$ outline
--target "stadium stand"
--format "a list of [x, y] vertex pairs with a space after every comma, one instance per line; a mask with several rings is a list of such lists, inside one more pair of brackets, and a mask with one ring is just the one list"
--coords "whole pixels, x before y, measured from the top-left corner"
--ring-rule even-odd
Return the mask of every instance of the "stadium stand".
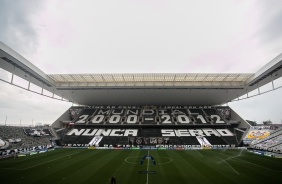
[[153, 129], [148, 129], [144, 128], [146, 129], [139, 129], [141, 135], [139, 136], [146, 137], [161, 137], [162, 135], [160, 129], [152, 128]]
[[269, 151], [276, 153], [282, 153], [282, 144], [280, 141], [280, 144], [273, 146], [267, 149]]
[[210, 136], [205, 138], [209, 141], [210, 144], [211, 142], [211, 145], [227, 145], [228, 143], [227, 142], [223, 140], [223, 138], [216, 136]]
[[220, 113], [218, 113], [216, 109], [205, 109], [204, 112], [207, 118], [208, 116], [209, 118], [210, 119], [212, 123], [220, 123], [225, 124], [225, 122], [221, 116]]
[[118, 137], [117, 144], [118, 145], [125, 145], [129, 144], [129, 140], [128, 139], [130, 138], [126, 137]]
[[0, 140], [0, 150], [4, 150], [8, 148], [9, 146], [9, 142], [5, 141], [1, 139]]
[[[59, 138], [56, 145], [73, 146], [83, 146], [92, 145], [101, 147], [110, 145], [114, 146], [121, 145], [132, 145], [136, 146], [147, 145], [162, 145], [166, 144], [173, 145], [201, 145], [197, 136], [205, 137], [204, 139], [211, 145], [219, 145], [238, 146], [245, 131], [241, 129], [234, 129], [234, 125], [230, 125], [218, 110], [210, 106], [206, 108], [194, 107], [188, 108], [188, 106], [175, 108], [171, 107], [146, 106], [142, 107], [123, 107], [119, 109], [117, 107], [111, 106], [107, 108], [105, 107], [77, 107], [79, 111], [76, 116], [69, 117], [72, 121], [68, 128], [57, 128], [56, 133]], [[74, 106], [69, 109], [73, 112], [77, 112]], [[63, 122], [69, 121], [66, 118]], [[229, 114], [228, 119], [231, 119]], [[224, 110], [228, 109], [226, 106]]]
[[236, 137], [237, 143], [240, 143], [242, 140], [243, 136], [246, 131], [246, 129], [242, 129], [241, 127], [241, 129], [237, 128], [234, 128], [234, 131], [233, 131]]
[[[5, 149], [23, 148], [26, 148], [43, 145], [50, 145], [50, 138], [52, 138], [51, 134], [43, 136], [42, 135], [38, 136], [33, 136], [34, 134], [28, 134], [27, 135], [26, 130], [31, 130], [31, 128], [30, 127], [26, 127], [8, 126], [0, 126], [0, 134], [2, 138], [2, 140], [9, 142], [9, 146]], [[45, 130], [49, 132], [49, 128]], [[40, 134], [36, 132], [36, 135], [38, 135]]]
[[259, 140], [255, 140], [250, 144], [250, 148], [258, 150], [262, 150], [272, 152], [281, 153], [282, 139], [282, 127], [279, 128], [269, 133], [271, 134], [265, 138], [263, 138]]
[[[28, 127], [0, 126], [0, 133], [2, 140], [6, 141], [11, 140], [7, 148], [25, 148], [50, 144], [58, 146], [77, 147], [85, 147], [90, 146], [103, 147], [112, 146], [116, 147], [139, 146], [152, 146], [154, 147], [162, 145], [175, 146], [223, 146], [239, 146], [246, 129], [239, 128], [235, 125], [229, 124], [220, 111], [213, 107], [196, 107], [180, 106], [176, 108], [169, 106], [157, 107], [159, 106], [131, 107], [124, 107], [120, 108], [112, 106], [108, 108], [102, 107], [71, 107], [61, 121], [61, 126], [56, 128], [50, 127]], [[223, 111], [228, 110], [226, 106]]]
[[239, 146], [240, 144], [240, 143], [237, 139], [236, 135], [234, 136], [226, 136], [222, 137], [223, 140], [230, 145], [236, 146], [234, 145]]
[[263, 139], [256, 141], [255, 140], [252, 144], [252, 146], [257, 146], [262, 144], [270, 140], [275, 140], [278, 136], [282, 135], [282, 128], [280, 128], [276, 130], [272, 132], [271, 132], [269, 136]]
[[194, 120], [195, 124], [203, 124], [207, 123], [209, 124], [211, 123], [211, 119], [207, 117], [202, 109], [189, 109], [191, 115], [193, 120]]
[[170, 137], [169, 142], [169, 144], [174, 145], [183, 145], [182, 139], [177, 137]]
[[183, 137], [182, 136], [181, 141], [184, 145], [200, 145], [200, 144], [196, 138], [197, 137]]
[[100, 143], [99, 145], [103, 146], [107, 145], [111, 145], [115, 147], [117, 146], [119, 137], [114, 137], [116, 136], [112, 137], [103, 137], [103, 138]]
[[[138, 145], [135, 140], [131, 143], [130, 143], [129, 138], [131, 136], [109, 136], [110, 134], [109, 132], [106, 136], [102, 134], [90, 136], [83, 136], [83, 133], [80, 133], [80, 135], [74, 135], [72, 132], [72, 135], [67, 135], [74, 129], [71, 129], [67, 134], [63, 135], [62, 142], [62, 144], [69, 145], [76, 144], [85, 145], [89, 144], [94, 137], [100, 136], [101, 141], [99, 143], [100, 146], [107, 145], [117, 145], [121, 144], [124, 145], [128, 144], [133, 144]], [[138, 129], [137, 137], [147, 139], [156, 139], [168, 137], [169, 139], [169, 144], [174, 145], [199, 145], [199, 141], [198, 143], [196, 136], [163, 136], [160, 129], [152, 128], [154, 129], [146, 128], [141, 128], [143, 129]], [[205, 136], [207, 140], [212, 144], [210, 145], [238, 145], [238, 143], [235, 135], [231, 136]], [[176, 129], [178, 130], [174, 130], [176, 132], [182, 132], [182, 135], [185, 131], [188, 132], [188, 131], [184, 129]], [[141, 141], [145, 144], [149, 144], [151, 143], [146, 143], [146, 141]], [[172, 130], [168, 130], [172, 133], [174, 131]], [[80, 129], [76, 132], [80, 132], [81, 129]], [[92, 129], [89, 132], [95, 131]], [[164, 141], [160, 141], [163, 142], [160, 144], [164, 144]], [[158, 143], [152, 143], [155, 145]]]

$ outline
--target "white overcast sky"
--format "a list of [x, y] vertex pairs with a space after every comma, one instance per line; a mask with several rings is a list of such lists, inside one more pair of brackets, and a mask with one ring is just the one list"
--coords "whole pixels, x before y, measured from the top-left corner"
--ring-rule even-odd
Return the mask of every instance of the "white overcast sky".
[[[91, 0], [11, 0], [0, 0], [0, 40], [19, 53], [47, 74], [66, 73], [198, 73], [229, 73], [233, 72], [248, 73], [254, 73], [272, 59], [282, 52], [282, 0], [212, 0], [197, 0], [193, 1], [185, 0], [118, 0], [97, 1]], [[72, 104], [54, 100], [31, 93], [0, 81], [0, 124], [4, 124], [7, 115], [7, 124], [28, 124], [40, 122], [49, 124], [55, 121]], [[263, 95], [238, 102], [228, 103], [232, 108], [245, 119], [255, 120], [259, 123], [265, 120], [271, 120], [275, 123], [282, 123], [282, 89]], [[0, 69], [0, 76], [3, 80], [8, 78], [8, 74]]]

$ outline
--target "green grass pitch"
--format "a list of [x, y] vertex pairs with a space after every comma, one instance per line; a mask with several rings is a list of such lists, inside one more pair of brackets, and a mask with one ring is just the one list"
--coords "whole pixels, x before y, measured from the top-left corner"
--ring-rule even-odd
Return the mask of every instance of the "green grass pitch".
[[[46, 153], [23, 157], [6, 159], [0, 160], [0, 183], [18, 184], [22, 183], [27, 184], [35, 183], [40, 184], [109, 184], [111, 176], [116, 176], [118, 184], [207, 184], [211, 183], [222, 184], [238, 183], [242, 184], [261, 183], [266, 184], [282, 183], [282, 159], [266, 157], [253, 154], [246, 151], [236, 150], [188, 150], [184, 151], [174, 150], [101, 150], [76, 149], [57, 149], [57, 150]], [[148, 153], [156, 159], [156, 165], [153, 165], [152, 160], [145, 160], [143, 165], [140, 165], [141, 158]], [[157, 171], [155, 174], [139, 173], [141, 171]]]

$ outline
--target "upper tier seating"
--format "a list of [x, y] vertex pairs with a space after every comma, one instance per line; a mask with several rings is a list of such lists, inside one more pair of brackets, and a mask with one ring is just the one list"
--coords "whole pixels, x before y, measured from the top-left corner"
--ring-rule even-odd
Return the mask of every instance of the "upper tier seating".
[[151, 108], [147, 109], [143, 107], [139, 107], [134, 109], [125, 107], [121, 108], [115, 108], [109, 107], [108, 109], [104, 107], [102, 108], [86, 108], [82, 110], [78, 117], [72, 121], [77, 125], [140, 125], [178, 125], [176, 124], [185, 125], [189, 125], [200, 124], [198, 125], [207, 124], [215, 124], [219, 125], [226, 124], [225, 120], [221, 116], [219, 112], [213, 107], [206, 108], [202, 108], [198, 107], [189, 108], [186, 106], [184, 107], [177, 107], [172, 108], [164, 107], [159, 107]]

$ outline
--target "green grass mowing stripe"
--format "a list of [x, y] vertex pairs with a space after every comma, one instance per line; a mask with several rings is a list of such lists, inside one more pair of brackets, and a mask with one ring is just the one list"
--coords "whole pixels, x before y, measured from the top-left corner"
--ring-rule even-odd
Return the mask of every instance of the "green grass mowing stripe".
[[232, 164], [233, 167], [240, 171], [240, 176], [241, 176], [238, 180], [244, 183], [251, 183], [249, 182], [260, 183], [270, 181], [272, 180], [271, 177], [276, 174], [275, 173], [267, 171], [267, 170], [260, 168], [254, 167], [244, 163], [241, 163], [237, 161], [235, 159], [233, 160], [228, 160], [228, 163]]
[[180, 183], [187, 183], [191, 182], [191, 179], [194, 178], [194, 179], [197, 177], [204, 177], [201, 172], [198, 171], [190, 162], [190, 161], [183, 159], [184, 158], [180, 155], [182, 151], [180, 151], [168, 150], [168, 156], [173, 159], [173, 164], [168, 167], [164, 166], [165, 170], [166, 170], [169, 172], [169, 176], [167, 177], [168, 181], [167, 183], [173, 183], [171, 182]]
[[9, 165], [13, 168], [20, 169], [24, 169], [28, 167], [30, 167], [34, 165], [38, 164], [38, 162], [42, 162], [41, 163], [52, 159], [56, 159], [59, 157], [65, 156], [66, 153], [71, 154], [78, 151], [72, 150], [69, 151], [69, 152], [58, 150], [58, 152], [52, 151], [35, 155], [30, 155], [23, 158], [23, 157], [16, 158], [15, 160], [19, 160], [20, 161], [15, 161], [11, 160], [11, 162], [6, 162], [3, 164], [1, 164], [0, 168], [2, 168], [6, 166], [4, 165]]
[[[8, 178], [10, 180], [15, 181], [19, 179], [19, 178], [23, 181], [32, 183], [33, 182], [37, 181], [40, 177], [41, 179], [43, 178], [50, 175], [52, 172], [56, 172], [57, 171], [57, 167], [50, 167], [59, 163], [61, 167], [64, 164], [61, 164], [67, 160], [63, 158], [61, 159], [53, 160], [53, 157], [49, 157], [51, 158], [48, 160], [47, 161], [51, 161], [43, 164], [39, 160], [39, 163], [38, 161], [36, 167], [30, 167], [30, 163], [26, 163], [29, 168], [18, 172], [17, 172], [16, 176], [14, 173], [6, 173], [6, 176], [5, 174], [4, 178]], [[73, 157], [81, 154], [86, 150], [73, 150], [68, 153], [74, 154], [74, 151], [81, 151], [81, 153], [79, 154], [73, 155]], [[65, 158], [67, 158], [69, 156], [67, 152], [65, 152]], [[44, 159], [45, 163], [46, 159]]]
[[[238, 171], [233, 167], [226, 161], [226, 160], [220, 159], [225, 163], [238, 175], [240, 175]], [[219, 162], [218, 161], [218, 163], [219, 163]]]
[[[149, 161], [150, 166], [146, 165], [148, 164], [148, 161], [146, 160], [143, 165], [140, 165], [141, 158], [149, 152], [146, 150], [134, 150], [133, 152], [134, 154], [127, 157], [127, 160], [121, 169], [123, 169], [123, 172], [119, 172], [118, 175], [118, 180], [120, 177], [120, 182], [123, 183], [130, 183], [143, 184], [147, 183], [147, 173], [143, 174], [137, 173], [140, 171], [147, 171], [147, 166], [149, 171], [155, 170], [158, 168], [155, 166], [153, 166], [151, 161]], [[156, 184], [159, 183], [159, 180], [157, 180], [153, 179], [157, 176], [153, 174], [149, 174], [148, 177], [148, 183], [152, 183]], [[153, 150], [149, 150], [151, 156], [152, 155], [151, 152]], [[156, 160], [159, 158], [155, 158]]]
[[[244, 180], [241, 179], [243, 178], [248, 178], [248, 175], [245, 173], [249, 173], [248, 172], [244, 166], [233, 161], [232, 159], [235, 158], [243, 156], [239, 151], [229, 151], [223, 152], [227, 154], [228, 154], [228, 155], [222, 154], [222, 151], [218, 150], [213, 152], [210, 152], [218, 155], [218, 158], [222, 158], [220, 159], [222, 160], [216, 163], [219, 163], [219, 165], [223, 166], [223, 163], [227, 164], [225, 165], [229, 165], [233, 168], [239, 173], [240, 173], [240, 177], [232, 177], [234, 181], [234, 178], [237, 180], [233, 183], [238, 183], [243, 182], [244, 184]], [[252, 180], [255, 181], [255, 180], [256, 179]], [[231, 156], [227, 156], [229, 155], [230, 155]], [[221, 161], [224, 160], [226, 161]]]
[[[47, 171], [48, 172], [43, 174], [40, 179], [42, 183], [42, 179], [44, 183], [52, 182], [52, 180], [59, 181], [66, 176], [63, 175], [69, 173], [69, 169], [72, 165], [80, 162], [83, 157], [87, 154], [87, 150], [82, 150], [78, 155], [74, 155], [74, 156], [70, 158], [68, 156], [66, 159], [62, 160], [58, 160], [58, 162], [53, 162], [49, 164], [42, 168], [42, 169]], [[38, 178], [35, 180], [38, 181]]]
[[[241, 177], [239, 177], [237, 181], [241, 181], [242, 183], [246, 183], [253, 182], [258, 183], [277, 180], [272, 176], [276, 173], [272, 172], [270, 172], [266, 170], [261, 168], [257, 168], [256, 166], [251, 166], [247, 164], [242, 162], [238, 162], [238, 159], [249, 159], [255, 155], [251, 154], [248, 154], [250, 153], [245, 152], [245, 154], [240, 154], [242, 155], [237, 157], [231, 156], [227, 158], [232, 158], [226, 161], [229, 163], [237, 170], [241, 173]], [[219, 154], [222, 155], [226, 160], [226, 155]], [[264, 158], [260, 156], [259, 158]], [[234, 153], [231, 154], [234, 155]]]
[[[86, 172], [80, 176], [77, 175], [78, 172], [85, 167], [94, 163], [95, 159], [100, 158], [102, 158], [105, 154], [103, 150], [95, 150], [95, 152], [91, 150], [86, 150], [79, 155], [71, 159], [67, 160], [63, 162], [52, 165], [52, 172], [44, 177], [43, 178], [44, 183], [51, 183], [55, 180], [59, 182], [69, 182], [76, 183], [78, 179], [82, 181], [84, 177], [87, 177], [88, 172]], [[53, 169], [54, 170], [56, 171], [54, 173]]]
[[[1, 181], [9, 181], [9, 183], [39, 183], [43, 184], [70, 183], [70, 184], [90, 183], [107, 184], [111, 176], [116, 175], [119, 183], [129, 183], [142, 184], [146, 183], [146, 175], [138, 174], [138, 171], [147, 169], [147, 160], [143, 166], [139, 166], [141, 157], [147, 154], [147, 150], [95, 150], [73, 149], [62, 149], [47, 153], [46, 156], [33, 159], [21, 160], [19, 166], [28, 168], [32, 162], [37, 166], [24, 170], [1, 170]], [[155, 170], [159, 173], [155, 175], [149, 175], [149, 184], [190, 183], [196, 184], [207, 183], [238, 183], [242, 184], [249, 183], [277, 183], [281, 182], [278, 172], [273, 172], [274, 168], [281, 168], [281, 164], [282, 159], [275, 159], [252, 154], [245, 151], [240, 154], [241, 150], [208, 150], [186, 151], [162, 150], [150, 150], [150, 154], [157, 160], [157, 166], [153, 166], [150, 161], [149, 170]], [[13, 161], [6, 161], [5, 166], [17, 168], [17, 164]], [[173, 160], [168, 164], [160, 164], [168, 159], [163, 157], [168, 157]], [[229, 167], [231, 166], [240, 173], [240, 177]], [[68, 156], [67, 155], [74, 153], [79, 150], [79, 154]], [[132, 163], [124, 162], [127, 157]], [[57, 160], [53, 160], [63, 156], [67, 156]], [[258, 164], [264, 166], [260, 168]], [[250, 164], [244, 161], [250, 161]], [[2, 166], [2, 162], [0, 162], [0, 167]], [[270, 170], [263, 167], [272, 169]], [[223, 162], [219, 161], [226, 160]]]
[[[66, 171], [63, 171], [60, 175], [64, 176], [66, 182], [81, 183], [82, 183], [89, 178], [91, 180], [93, 180], [99, 183], [102, 177], [103, 179], [103, 175], [98, 174], [97, 171], [101, 169], [101, 168], [108, 160], [116, 158], [116, 155], [118, 152], [110, 150], [88, 150], [88, 153], [90, 153], [90, 157], [84, 157], [82, 161], [78, 164], [74, 165], [74, 169], [71, 169], [68, 175], [67, 176]], [[100, 153], [96, 155], [92, 155], [95, 153]]]
[[76, 153], [72, 153], [61, 157], [55, 158], [51, 160], [46, 160], [48, 161], [37, 163], [39, 164], [32, 165], [21, 170], [25, 170], [33, 168], [47, 163], [56, 161], [57, 160], [68, 157], [72, 156], [81, 152], [74, 152]]
[[[244, 160], [254, 165], [256, 165], [267, 168], [271, 168], [274, 171], [282, 171], [282, 159], [274, 159], [269, 157], [258, 155], [244, 151], [245, 152], [242, 152], [241, 156], [235, 157], [234, 156], [230, 157], [227, 157], [230, 159], [237, 158], [241, 160]], [[244, 157], [240, 157], [242, 156], [246, 156]], [[247, 158], [247, 160], [244, 159]]]
[[26, 162], [25, 161], [37, 158], [43, 157], [47, 157], [49, 155], [45, 154], [38, 154], [34, 155], [30, 155], [22, 157], [13, 157], [5, 159], [0, 160], [0, 170], [2, 165], [2, 167], [5, 165], [10, 165], [17, 164], [17, 165], [22, 162]]
[[149, 153], [155, 158], [156, 162], [156, 166], [153, 166], [149, 168], [152, 170], [156, 170], [157, 172], [157, 174], [155, 174], [149, 175], [149, 183], [158, 184], [168, 183], [171, 182], [172, 179], [168, 173], [169, 173], [168, 170], [169, 169], [173, 166], [173, 161], [167, 153], [168, 153], [167, 151], [163, 150], [155, 151], [157, 150], [153, 150]]
[[[67, 155], [61, 157], [55, 158], [54, 159], [43, 162], [38, 163], [34, 165], [21, 169], [19, 168], [14, 168], [16, 167], [12, 168], [8, 168], [8, 169], [15, 170], [26, 170], [31, 168], [36, 167], [40, 165], [41, 165], [51, 162], [61, 159], [65, 157], [69, 156], [80, 153], [78, 152], [77, 152]], [[2, 168], [5, 169], [7, 168]]]
[[[170, 155], [168, 155], [168, 151], [164, 151], [166, 150], [160, 152], [156, 151], [155, 150], [155, 155], [156, 153], [159, 157], [160, 158], [167, 158], [171, 159], [168, 163], [167, 159], [163, 159], [164, 161], [162, 162], [166, 164], [159, 163], [159, 164], [157, 163], [158, 172], [157, 177], [157, 178], [160, 184], [161, 183], [166, 183], [171, 182], [172, 178], [168, 175], [167, 174], [168, 169], [169, 169], [174, 166], [172, 165], [175, 164], [173, 158], [172, 159]], [[161, 159], [160, 161], [162, 161]]]
[[[124, 168], [127, 169], [131, 169], [136, 167], [136, 165], [140, 165], [140, 161], [142, 156], [144, 156], [142, 152], [143, 151], [137, 150], [133, 150], [128, 153], [130, 154], [124, 155], [124, 161], [120, 168], [118, 168], [117, 173], [118, 175], [123, 174], [122, 171], [123, 173], [122, 169]], [[137, 174], [136, 172], [135, 174]]]
[[[123, 159], [124, 161], [122, 165], [118, 168], [117, 167], [118, 171], [116, 174], [117, 179], [121, 182], [124, 183], [133, 183], [139, 180], [140, 182], [140, 178], [137, 173], [138, 171], [139, 164], [141, 155], [143, 156], [142, 151], [138, 150], [134, 151], [134, 149], [130, 154], [126, 155]], [[124, 159], [127, 159], [130, 158], [131, 163], [125, 161], [127, 160]], [[131, 164], [134, 163], [136, 164]]]
[[[274, 159], [269, 157], [253, 154], [255, 153], [247, 153], [249, 152], [245, 153], [251, 157], [248, 158], [248, 162], [253, 162], [251, 163], [263, 165], [266, 167], [269, 167], [270, 169], [270, 167], [278, 171], [281, 170], [282, 170], [282, 159]], [[257, 162], [259, 159], [259, 163]]]
[[[93, 174], [88, 175], [82, 183], [90, 183], [94, 181], [98, 183], [103, 183], [107, 182], [107, 184], [109, 180], [112, 176], [117, 174], [117, 170], [124, 162], [124, 157], [129, 154], [130, 154], [130, 151], [126, 152], [119, 150], [111, 151], [113, 150], [107, 150], [107, 156], [103, 157], [103, 158], [96, 161], [95, 162], [95, 169], [92, 169]], [[79, 171], [83, 173], [88, 171], [88, 170], [92, 168], [84, 168], [86, 169]], [[116, 175], [117, 179], [119, 178]]]
[[247, 161], [247, 159], [234, 158], [238, 163], [238, 161], [241, 162], [249, 164], [262, 168], [270, 171], [273, 172], [281, 173], [282, 171], [282, 170], [278, 170], [272, 169], [274, 167], [269, 167], [271, 168], [264, 166], [263, 166], [262, 162], [261, 164], [250, 162], [252, 161]]
[[[147, 167], [146, 172], [147, 170], [146, 179], [146, 184], [149, 184], [149, 172], [148, 174], [149, 171], [150, 159], [147, 159], [148, 163], [147, 161]], [[149, 154], [149, 149], [148, 151], [148, 156]]]
[[148, 174], [148, 183], [150, 184], [154, 184], [165, 183], [161, 180], [163, 179], [159, 176], [163, 175], [161, 167], [162, 169], [163, 165], [162, 167], [163, 163], [162, 165], [163, 162], [162, 159], [163, 157], [161, 153], [156, 151], [157, 150], [150, 150], [150, 155], [153, 156], [156, 162], [156, 166], [153, 165], [151, 161], [151, 163], [148, 168], [149, 171], [155, 171], [158, 173], [156, 174]]
[[200, 155], [200, 157], [204, 157], [202, 153], [200, 151], [196, 150], [194, 151]]
[[31, 155], [24, 157], [19, 157], [11, 160], [7, 160], [4, 162], [0, 162], [0, 169], [8, 166], [17, 170], [23, 169], [25, 168], [27, 163], [29, 163], [31, 166], [34, 162], [34, 164], [37, 164], [40, 159], [41, 162], [43, 158], [49, 159], [52, 154], [54, 159], [59, 157], [60, 155], [58, 151], [58, 153], [53, 151], [42, 154]]
[[197, 177], [202, 174], [198, 172], [188, 161], [183, 159], [184, 158], [180, 156], [181, 151], [168, 150], [167, 153], [169, 157], [173, 159], [173, 164], [169, 167], [164, 167], [165, 170], [170, 172], [171, 173], [167, 178], [167, 183], [171, 183], [175, 181], [177, 183], [188, 183], [192, 181], [191, 178], [193, 177]]
[[146, 154], [146, 150], [133, 150], [133, 152], [127, 157], [128, 159], [132, 163], [126, 162], [124, 163], [123, 168], [124, 168], [123, 172], [120, 171], [118, 176], [122, 183], [136, 183], [136, 184], [140, 183], [145, 184], [146, 182], [146, 175], [142, 174], [138, 174], [138, 171], [144, 171], [145, 169], [144, 164], [142, 167], [140, 164], [141, 158]]
[[[205, 183], [209, 182], [216, 183], [228, 183], [232, 181], [231, 179], [222, 168], [226, 169], [227, 170], [227, 174], [232, 175], [230, 176], [234, 177], [234, 171], [228, 167], [230, 167], [231, 166], [224, 167], [217, 165], [216, 162], [217, 158], [213, 155], [208, 156], [204, 156], [202, 157], [197, 154], [198, 151], [185, 151], [180, 154], [183, 158], [184, 159], [188, 160], [195, 169], [199, 172], [203, 174], [203, 176], [196, 177], [193, 181], [194, 181], [198, 183]], [[200, 154], [204, 155], [210, 150], [205, 150]], [[219, 181], [218, 178], [222, 178]]]
[[143, 151], [139, 150], [132, 150], [129, 155], [124, 155], [123, 162], [124, 160], [123, 164], [116, 168], [119, 170], [116, 173], [116, 177], [119, 183], [140, 183], [143, 179], [143, 184], [145, 183], [144, 176], [142, 176], [138, 175], [138, 169], [140, 169], [140, 164], [139, 166], [140, 160], [140, 158], [144, 155]]
[[[203, 158], [198, 160], [195, 164], [195, 166], [199, 166], [203, 161], [207, 166], [211, 166], [204, 169], [199, 168], [209, 179], [209, 181], [211, 181], [214, 183], [230, 183], [228, 182], [235, 183], [239, 183], [241, 176], [240, 170], [233, 165], [235, 164], [228, 162], [230, 161], [225, 161], [228, 163], [223, 162], [222, 160], [226, 158], [220, 154], [221, 152], [222, 151], [210, 150], [203, 150], [201, 151], [204, 156]], [[239, 174], [240, 172], [240, 176], [233, 170], [234, 168]], [[192, 153], [194, 152], [192, 151], [193, 152], [188, 151], [190, 152], [186, 152], [187, 154]], [[217, 179], [220, 178], [220, 180]], [[214, 174], [209, 174], [212, 173]]]
[[27, 160], [33, 159], [35, 158], [46, 157], [46, 154], [37, 154], [35, 155], [19, 157], [15, 156], [17, 157], [12, 157], [5, 160], [6, 159], [0, 160], [0, 162], [1, 164], [6, 162], [13, 163], [18, 163], [23, 162]]

